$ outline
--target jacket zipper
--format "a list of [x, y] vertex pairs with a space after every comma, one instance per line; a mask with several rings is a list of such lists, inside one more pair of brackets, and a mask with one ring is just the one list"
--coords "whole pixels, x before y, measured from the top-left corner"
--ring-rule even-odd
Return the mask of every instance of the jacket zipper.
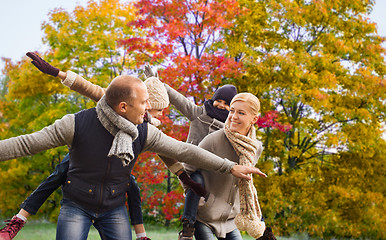
[[111, 161], [111, 157], [108, 158], [108, 163], [104, 178], [103, 179], [102, 183], [100, 187], [100, 198], [98, 202], [99, 207], [97, 212], [95, 213], [98, 214], [99, 214], [100, 211], [102, 206], [104, 191], [103, 191], [106, 180], [108, 178], [110, 170]]

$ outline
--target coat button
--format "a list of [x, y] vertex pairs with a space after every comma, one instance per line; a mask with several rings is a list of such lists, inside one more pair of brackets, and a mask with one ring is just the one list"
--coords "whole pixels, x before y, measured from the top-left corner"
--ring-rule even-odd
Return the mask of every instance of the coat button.
[[70, 180], [66, 182], [69, 184], [72, 182]]
[[89, 189], [89, 192], [92, 193], [92, 189]]

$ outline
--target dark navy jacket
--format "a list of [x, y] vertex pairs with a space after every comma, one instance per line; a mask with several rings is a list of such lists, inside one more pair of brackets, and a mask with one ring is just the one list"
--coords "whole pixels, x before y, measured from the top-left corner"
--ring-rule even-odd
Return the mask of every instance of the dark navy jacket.
[[74, 138], [70, 152], [70, 163], [67, 175], [67, 179], [63, 188], [63, 198], [71, 200], [85, 209], [97, 213], [105, 212], [125, 204], [125, 194], [127, 190], [131, 171], [138, 156], [145, 144], [147, 136], [147, 122], [138, 125], [139, 136], [133, 143], [133, 150], [135, 157], [127, 167], [123, 167], [122, 162], [119, 158], [113, 157], [107, 157], [114, 138], [103, 126], [97, 118], [96, 109], [92, 108], [75, 114], [75, 129]]

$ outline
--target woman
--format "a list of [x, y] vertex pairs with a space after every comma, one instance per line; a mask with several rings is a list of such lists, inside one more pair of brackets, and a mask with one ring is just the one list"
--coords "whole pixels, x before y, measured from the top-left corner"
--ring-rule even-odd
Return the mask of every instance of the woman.
[[[207, 240], [214, 239], [213, 234], [219, 239], [242, 239], [240, 230], [246, 231], [252, 236], [256, 238], [262, 236], [265, 228], [257, 198], [256, 191], [251, 180], [240, 181], [232, 176], [217, 173], [201, 169], [206, 189], [210, 194], [206, 201], [203, 205], [198, 206], [195, 225], [195, 231], [194, 235], [197, 240]], [[254, 124], [258, 118], [260, 108], [260, 104], [257, 97], [249, 93], [239, 93], [231, 101], [229, 114], [225, 123], [225, 127], [207, 136], [200, 142], [199, 146], [221, 157], [223, 157], [243, 165], [255, 165], [262, 152], [262, 143], [256, 139], [256, 134]], [[200, 170], [193, 166], [185, 164], [186, 169], [191, 172]], [[266, 177], [265, 173], [260, 173], [261, 176]]]

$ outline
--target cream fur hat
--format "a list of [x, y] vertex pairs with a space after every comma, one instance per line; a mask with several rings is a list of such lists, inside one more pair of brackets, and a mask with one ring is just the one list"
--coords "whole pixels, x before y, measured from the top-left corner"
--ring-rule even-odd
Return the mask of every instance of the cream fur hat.
[[156, 77], [150, 77], [145, 80], [145, 84], [147, 88], [149, 95], [149, 102], [152, 108], [155, 109], [163, 109], [169, 106], [169, 99], [167, 91], [163, 83]]

